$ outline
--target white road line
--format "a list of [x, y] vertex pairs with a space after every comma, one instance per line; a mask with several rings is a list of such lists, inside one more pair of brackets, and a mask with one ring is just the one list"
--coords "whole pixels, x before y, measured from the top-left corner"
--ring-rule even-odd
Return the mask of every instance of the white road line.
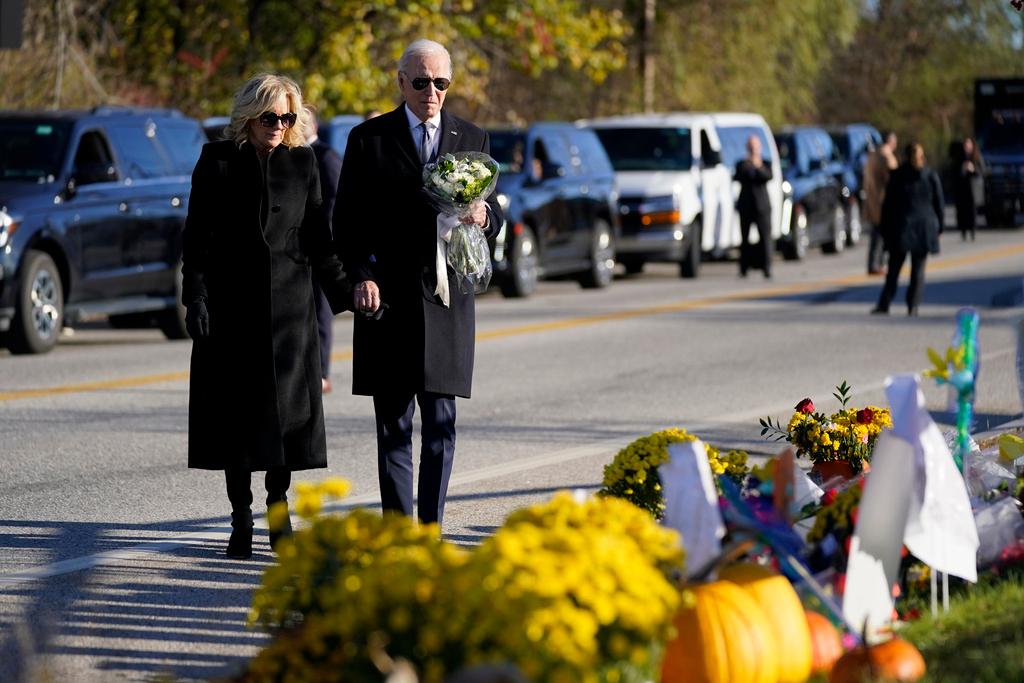
[[[222, 542], [231, 532], [228, 525], [215, 525], [202, 530], [137, 544], [121, 549], [103, 552], [39, 566], [26, 570], [0, 576], [0, 590], [66, 574], [108, 565], [132, 561], [153, 553], [170, 551], [185, 546]], [[605, 454], [609, 458], [624, 445], [621, 438], [610, 438], [586, 445], [514, 460], [453, 475], [450, 482], [450, 489], [518, 473]], [[781, 414], [792, 408], [788, 405], [773, 404], [724, 416], [718, 420], [685, 425], [689, 432], [698, 433], [708, 431], [715, 426], [748, 421], [767, 415]], [[352, 496], [335, 505], [326, 506], [326, 512], [360, 506], [376, 505], [379, 501], [379, 494], [374, 492]], [[1015, 346], [982, 353], [980, 359], [984, 362], [1016, 353]], [[874, 391], [884, 388], [884, 380], [857, 387], [863, 391]]]

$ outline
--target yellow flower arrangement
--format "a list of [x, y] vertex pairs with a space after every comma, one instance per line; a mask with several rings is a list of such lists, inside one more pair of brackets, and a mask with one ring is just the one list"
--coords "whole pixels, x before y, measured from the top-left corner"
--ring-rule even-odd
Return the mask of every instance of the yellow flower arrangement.
[[815, 411], [814, 403], [808, 398], [803, 399], [794, 409], [794, 413], [784, 429], [770, 418], [761, 418], [761, 435], [771, 439], [787, 441], [795, 446], [797, 457], [807, 457], [815, 462], [848, 461], [855, 471], [861, 471], [864, 461], [869, 461], [876, 441], [882, 430], [893, 427], [889, 409], [873, 406], [867, 406], [861, 409], [847, 407], [850, 397], [851, 387], [844, 381], [833, 394], [842, 405], [838, 411], [829, 415]]
[[[408, 517], [382, 516], [363, 510], [312, 518], [282, 548], [279, 564], [268, 568], [254, 598], [250, 621], [268, 628], [276, 636], [251, 662], [241, 681], [379, 681], [382, 677], [377, 664], [388, 657], [410, 660], [424, 683], [439, 682], [462, 667], [489, 662], [513, 662], [533, 681], [649, 681], [656, 668], [658, 648], [667, 636], [680, 597], [672, 578], [682, 571], [684, 555], [677, 533], [660, 527], [649, 515], [621, 500], [594, 498], [578, 503], [569, 493], [548, 502], [514, 513], [496, 533], [472, 552], [440, 540], [436, 526], [417, 527]], [[328, 487], [323, 485], [300, 491], [306, 510], [317, 508]]]
[[[669, 444], [697, 440], [695, 436], [682, 429], [672, 428], [656, 432], [636, 440], [618, 452], [612, 462], [604, 468], [603, 487], [598, 495], [623, 498], [660, 519], [664, 516], [665, 504], [658, 467], [669, 460], [668, 450]], [[705, 444], [709, 462], [713, 474], [718, 475], [724, 474], [740, 483], [749, 472], [746, 452], [734, 450], [723, 453], [713, 445]]]

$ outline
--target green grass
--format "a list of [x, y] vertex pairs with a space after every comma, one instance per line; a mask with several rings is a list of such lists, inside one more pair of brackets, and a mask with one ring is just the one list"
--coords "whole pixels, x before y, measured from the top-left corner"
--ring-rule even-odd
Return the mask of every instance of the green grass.
[[1019, 577], [997, 583], [972, 587], [951, 601], [950, 611], [933, 618], [929, 613], [901, 630], [901, 635], [919, 648], [926, 661], [928, 673], [924, 680], [933, 683], [1007, 683], [1024, 681], [1024, 583]]

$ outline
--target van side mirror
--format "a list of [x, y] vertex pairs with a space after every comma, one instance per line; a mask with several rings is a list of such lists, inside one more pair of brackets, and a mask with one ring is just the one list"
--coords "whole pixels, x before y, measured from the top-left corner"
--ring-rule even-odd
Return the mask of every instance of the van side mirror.
[[545, 180], [562, 177], [566, 176], [566, 170], [562, 165], [551, 162], [542, 162], [542, 179]]
[[824, 159], [810, 159], [809, 166], [810, 170], [814, 171], [821, 170], [825, 165]]
[[711, 148], [702, 155], [702, 164], [704, 168], [712, 168], [722, 163], [720, 152]]

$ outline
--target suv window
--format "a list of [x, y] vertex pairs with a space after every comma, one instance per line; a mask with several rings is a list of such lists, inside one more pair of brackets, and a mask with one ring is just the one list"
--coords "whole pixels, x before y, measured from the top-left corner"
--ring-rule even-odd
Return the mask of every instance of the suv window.
[[572, 167], [572, 156], [563, 136], [557, 133], [545, 131], [539, 137], [547, 154], [547, 161], [565, 168], [568, 173]]
[[797, 166], [797, 153], [794, 135], [789, 134], [776, 135], [776, 142], [780, 160], [781, 169], [784, 173], [793, 167]]
[[654, 171], [658, 170], [679, 171], [689, 170], [693, 163], [691, 143], [691, 131], [687, 128], [606, 128], [595, 130], [616, 171]]
[[[87, 131], [81, 136], [76, 153], [74, 163], [74, 173], [79, 185], [101, 182], [106, 182], [117, 178], [116, 171], [107, 141], [99, 131]], [[105, 167], [106, 173], [101, 172]]]
[[499, 132], [489, 133], [490, 155], [499, 163], [499, 173], [522, 173], [523, 165], [525, 154], [525, 137], [522, 133], [506, 132]]
[[170, 159], [172, 164], [174, 173], [187, 175], [191, 174], [201, 153], [202, 146], [206, 140], [204, 133], [199, 126], [169, 121], [161, 123], [157, 129], [157, 139], [160, 146]]
[[0, 122], [0, 180], [49, 181], [60, 174], [62, 162], [70, 133], [70, 125], [66, 123], [10, 120]]
[[150, 178], [165, 176], [171, 174], [171, 163], [165, 152], [158, 147], [156, 140], [156, 124], [150, 120], [141, 125], [137, 122], [113, 124], [108, 125], [108, 130], [117, 147], [124, 154], [122, 160], [125, 172], [133, 177]]

